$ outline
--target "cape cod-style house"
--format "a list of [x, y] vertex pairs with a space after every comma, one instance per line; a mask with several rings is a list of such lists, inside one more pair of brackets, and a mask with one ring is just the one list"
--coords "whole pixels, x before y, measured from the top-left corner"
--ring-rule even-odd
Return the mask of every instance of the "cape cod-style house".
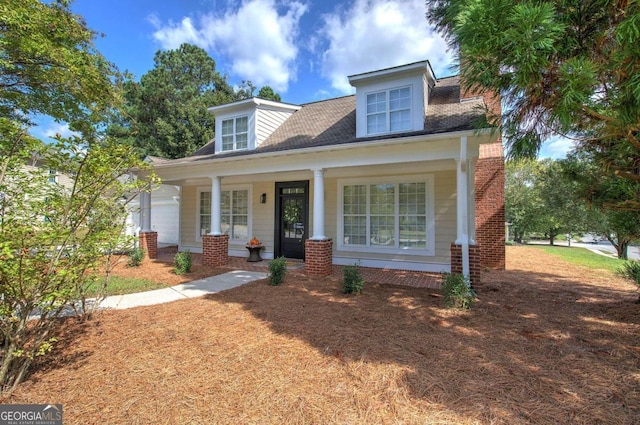
[[[438, 272], [463, 272], [477, 281], [482, 267], [503, 268], [505, 260], [504, 241], [504, 161], [500, 136], [488, 128], [479, 130], [476, 124], [486, 108], [500, 108], [499, 98], [462, 92], [458, 76], [437, 79], [428, 61], [420, 62], [349, 76], [355, 95], [298, 105], [253, 98], [208, 108], [216, 117], [215, 139], [189, 157], [172, 160], [153, 159], [155, 171], [165, 184], [181, 187], [177, 217], [179, 249], [203, 253], [203, 264], [214, 266], [227, 264], [229, 256], [247, 257], [246, 243], [254, 237], [263, 242], [263, 258], [283, 257], [304, 259], [306, 274], [327, 275], [334, 264]], [[141, 242], [152, 257], [156, 255], [157, 235], [150, 227], [151, 208], [148, 194], [142, 197]]]

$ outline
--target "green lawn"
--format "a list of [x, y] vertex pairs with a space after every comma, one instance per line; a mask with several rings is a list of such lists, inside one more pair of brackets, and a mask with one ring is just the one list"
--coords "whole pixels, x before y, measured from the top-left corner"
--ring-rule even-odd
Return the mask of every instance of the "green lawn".
[[556, 256], [569, 263], [580, 265], [594, 269], [602, 269], [607, 270], [613, 273], [617, 272], [623, 265], [624, 261], [617, 259], [603, 256], [603, 255], [596, 254], [585, 248], [572, 248], [560, 246], [529, 245], [552, 255]]
[[[128, 278], [117, 276], [110, 276], [105, 295], [119, 295], [140, 292], [165, 288], [169, 286], [165, 284], [160, 284], [150, 280], [139, 278]], [[90, 288], [89, 293], [95, 293], [95, 289]]]

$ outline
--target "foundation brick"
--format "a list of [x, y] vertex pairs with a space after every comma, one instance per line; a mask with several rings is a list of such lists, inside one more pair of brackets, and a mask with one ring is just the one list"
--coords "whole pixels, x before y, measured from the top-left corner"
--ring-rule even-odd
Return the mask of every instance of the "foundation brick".
[[229, 262], [228, 248], [229, 244], [229, 235], [204, 235], [202, 238], [203, 251], [202, 262], [204, 266], [215, 267], [227, 265]]
[[309, 239], [305, 241], [305, 273], [314, 276], [326, 276], [332, 274], [332, 248], [333, 244], [332, 239], [320, 240], [313, 240]]
[[[482, 267], [481, 262], [481, 247], [477, 245], [469, 245], [469, 267], [471, 284], [476, 285], [480, 283], [481, 277], [481, 271]], [[454, 243], [452, 243], [450, 248], [451, 252], [451, 274], [462, 274], [462, 246]]]
[[139, 232], [139, 244], [140, 248], [145, 250], [145, 256], [150, 259], [156, 259], [157, 257], [158, 248], [157, 246], [158, 232]]

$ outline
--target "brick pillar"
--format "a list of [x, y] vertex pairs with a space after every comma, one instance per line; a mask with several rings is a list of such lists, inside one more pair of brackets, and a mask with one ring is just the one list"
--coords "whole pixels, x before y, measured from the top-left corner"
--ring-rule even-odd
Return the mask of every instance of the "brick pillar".
[[139, 232], [139, 248], [146, 250], [146, 257], [153, 259], [157, 259], [157, 245], [158, 233], [153, 231], [148, 232]]
[[[471, 284], [476, 285], [480, 283], [481, 277], [481, 248], [477, 245], [469, 245], [469, 267]], [[452, 243], [450, 248], [451, 252], [451, 274], [462, 274], [462, 246], [454, 243]]]
[[202, 237], [203, 253], [202, 262], [204, 266], [216, 267], [228, 264], [229, 260], [228, 251], [229, 239], [229, 235], [205, 235]]
[[481, 146], [479, 158], [476, 165], [475, 176], [475, 204], [476, 243], [482, 247], [481, 256], [481, 265], [488, 268], [505, 269], [505, 172], [503, 152], [501, 143]]
[[307, 239], [305, 242], [305, 272], [310, 275], [317, 276], [326, 276], [331, 274], [332, 270], [332, 239], [318, 240]]

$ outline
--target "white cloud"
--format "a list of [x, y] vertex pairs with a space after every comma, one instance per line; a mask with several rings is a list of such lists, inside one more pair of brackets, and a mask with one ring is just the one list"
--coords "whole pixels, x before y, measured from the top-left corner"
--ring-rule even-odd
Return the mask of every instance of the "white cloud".
[[[353, 92], [346, 76], [355, 74], [409, 63], [426, 59], [429, 60], [437, 76], [449, 75], [448, 68], [452, 61], [452, 56], [447, 50], [447, 45], [442, 37], [429, 28], [425, 15], [426, 9], [424, 0], [356, 0], [351, 9], [339, 8], [333, 13], [323, 16], [324, 23], [320, 34], [326, 41], [321, 64], [323, 76], [331, 81], [332, 87], [344, 93]], [[313, 45], [320, 44], [314, 39]]]
[[51, 123], [48, 127], [43, 130], [42, 133], [45, 137], [50, 138], [54, 138], [58, 136], [63, 137], [61, 138], [66, 138], [74, 136], [81, 136], [80, 133], [73, 131], [69, 128], [69, 124]]
[[165, 49], [175, 49], [184, 43], [194, 44], [203, 48], [207, 48], [207, 43], [200, 32], [193, 25], [191, 18], [185, 16], [178, 24], [171, 21], [167, 24], [163, 26], [161, 21], [156, 15], [152, 15], [148, 19], [157, 30], [153, 35], [154, 39]]
[[224, 55], [231, 64], [231, 72], [242, 79], [251, 80], [256, 86], [269, 85], [277, 91], [286, 91], [290, 81], [296, 80], [296, 62], [298, 51], [296, 44], [300, 19], [307, 11], [307, 5], [295, 0], [277, 3], [276, 0], [244, 0], [239, 8], [227, 10], [224, 14], [202, 14], [195, 18], [185, 17], [178, 23], [170, 22], [162, 24], [158, 18], [153, 16], [148, 19], [157, 28], [152, 37], [164, 48], [173, 49], [185, 42], [197, 45], [216, 54]]
[[540, 154], [540, 158], [545, 158], [558, 159], [565, 158], [568, 152], [572, 150], [575, 146], [574, 141], [570, 139], [559, 136], [554, 136], [543, 143], [541, 147]]

